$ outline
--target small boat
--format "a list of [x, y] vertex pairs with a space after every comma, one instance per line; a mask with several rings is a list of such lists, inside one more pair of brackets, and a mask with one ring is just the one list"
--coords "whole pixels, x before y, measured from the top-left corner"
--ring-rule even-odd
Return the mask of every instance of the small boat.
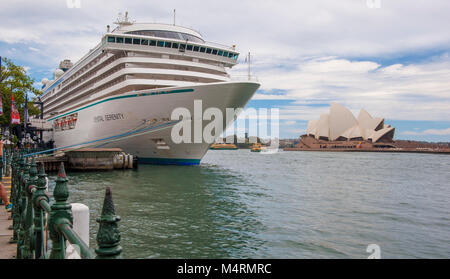
[[215, 143], [210, 146], [211, 151], [212, 150], [236, 150], [239, 148], [234, 144], [219, 143]]
[[264, 149], [266, 148], [264, 147], [259, 143], [254, 143], [253, 146], [252, 146], [250, 151], [253, 152], [260, 152]]

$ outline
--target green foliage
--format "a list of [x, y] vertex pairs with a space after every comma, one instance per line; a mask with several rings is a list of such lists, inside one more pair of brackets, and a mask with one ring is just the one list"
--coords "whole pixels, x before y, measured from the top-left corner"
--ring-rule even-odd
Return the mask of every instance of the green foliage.
[[28, 106], [28, 113], [30, 117], [40, 114], [39, 106], [35, 106], [29, 102], [32, 98], [37, 99], [37, 96], [41, 95], [43, 92], [33, 87], [34, 79], [27, 75], [25, 69], [21, 66], [17, 66], [10, 60], [6, 58], [2, 58], [2, 65], [1, 70], [0, 85], [3, 107], [3, 114], [0, 118], [0, 125], [10, 125], [11, 117], [11, 89], [12, 87], [15, 102], [20, 114], [21, 119], [21, 123], [23, 123], [24, 112], [25, 96], [27, 92], [29, 101]]

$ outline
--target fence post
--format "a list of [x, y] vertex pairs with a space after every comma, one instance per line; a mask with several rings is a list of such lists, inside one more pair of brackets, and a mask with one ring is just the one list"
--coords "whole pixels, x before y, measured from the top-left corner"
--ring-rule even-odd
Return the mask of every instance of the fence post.
[[72, 227], [72, 220], [71, 205], [67, 202], [69, 195], [67, 184], [68, 179], [67, 179], [63, 163], [62, 163], [56, 180], [56, 184], [53, 195], [55, 200], [54, 204], [51, 207], [51, 211], [50, 215], [49, 222], [50, 237], [52, 241], [52, 250], [50, 256], [51, 259], [65, 259], [65, 238], [59, 228], [68, 223]]
[[120, 217], [115, 214], [115, 207], [112, 198], [111, 188], [107, 186], [104, 200], [101, 217], [97, 218], [97, 222], [100, 224], [99, 229], [97, 236], [98, 249], [94, 250], [97, 254], [97, 259], [114, 259], [121, 258], [122, 247], [120, 245], [120, 234], [117, 222], [120, 221]]
[[44, 214], [45, 214], [40, 205], [40, 201], [43, 200], [49, 202], [49, 198], [47, 194], [46, 187], [46, 177], [44, 165], [45, 164], [41, 163], [39, 172], [36, 184], [36, 190], [33, 195], [34, 212], [35, 214], [34, 218], [35, 222], [34, 238], [35, 244], [35, 259], [39, 259], [43, 254], [43, 241], [44, 229], [42, 226], [44, 223]]
[[37, 177], [37, 173], [36, 164], [33, 157], [30, 164], [29, 162], [26, 167], [30, 166], [28, 179], [24, 180], [25, 198], [26, 202], [25, 217], [24, 226], [23, 224], [24, 232], [24, 236], [22, 254], [22, 258], [27, 259], [31, 258], [33, 255], [32, 251], [34, 246], [32, 241], [33, 233], [34, 222], [33, 218], [34, 216], [32, 198], [32, 194], [31, 189], [35, 184]]
[[24, 236], [25, 236], [26, 206], [27, 205], [25, 188], [29, 177], [29, 165], [27, 161], [22, 156], [21, 163], [21, 173], [19, 177], [19, 220], [18, 233], [17, 254], [17, 258], [19, 259], [23, 258]]
[[17, 181], [18, 165], [18, 154], [14, 151], [11, 166], [12, 170], [11, 171], [11, 198], [13, 206], [12, 209], [12, 214], [11, 214], [13, 221], [13, 235], [9, 241], [9, 243], [17, 243], [18, 235], [17, 237], [18, 211], [17, 195], [18, 189]]
[[11, 173], [10, 172], [11, 163], [12, 159], [12, 154], [9, 150], [8, 152], [8, 156], [6, 158], [6, 176], [9, 177]]

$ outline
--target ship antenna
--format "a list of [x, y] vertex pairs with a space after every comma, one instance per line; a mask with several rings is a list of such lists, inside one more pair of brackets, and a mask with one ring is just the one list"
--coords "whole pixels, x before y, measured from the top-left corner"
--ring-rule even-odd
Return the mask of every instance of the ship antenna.
[[248, 53], [248, 80], [250, 80], [251, 74], [251, 55], [249, 51]]
[[173, 14], [173, 18], [174, 16], [173, 20], [173, 24], [175, 27], [176, 19], [176, 9], [174, 9]]
[[118, 25], [120, 26], [118, 27], [122, 27], [124, 25], [132, 25], [133, 23], [133, 22], [129, 20], [128, 15], [128, 11], [126, 11], [125, 14], [125, 16], [122, 16], [122, 13], [119, 13], [116, 22], [113, 22]]

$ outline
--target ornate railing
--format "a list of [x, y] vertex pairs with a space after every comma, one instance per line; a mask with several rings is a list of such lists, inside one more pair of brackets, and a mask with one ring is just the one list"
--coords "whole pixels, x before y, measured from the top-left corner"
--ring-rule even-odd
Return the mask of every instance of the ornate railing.
[[[99, 226], [97, 237], [98, 248], [94, 251], [86, 244], [73, 228], [73, 219], [71, 205], [68, 201], [69, 196], [68, 181], [63, 162], [60, 167], [53, 193], [54, 201], [51, 205], [47, 187], [47, 177], [43, 163], [38, 174], [37, 165], [33, 156], [26, 157], [22, 151], [13, 151], [5, 154], [6, 169], [11, 169], [11, 201], [13, 205], [12, 211], [13, 227], [13, 235], [10, 242], [17, 243], [17, 259], [66, 259], [66, 241], [76, 247], [81, 258], [88, 259], [98, 258], [107, 259], [121, 258], [120, 234], [117, 223], [121, 218], [116, 215], [112, 198], [111, 189], [107, 186], [101, 217], [97, 219]], [[48, 234], [51, 241], [52, 247], [48, 250]]]

